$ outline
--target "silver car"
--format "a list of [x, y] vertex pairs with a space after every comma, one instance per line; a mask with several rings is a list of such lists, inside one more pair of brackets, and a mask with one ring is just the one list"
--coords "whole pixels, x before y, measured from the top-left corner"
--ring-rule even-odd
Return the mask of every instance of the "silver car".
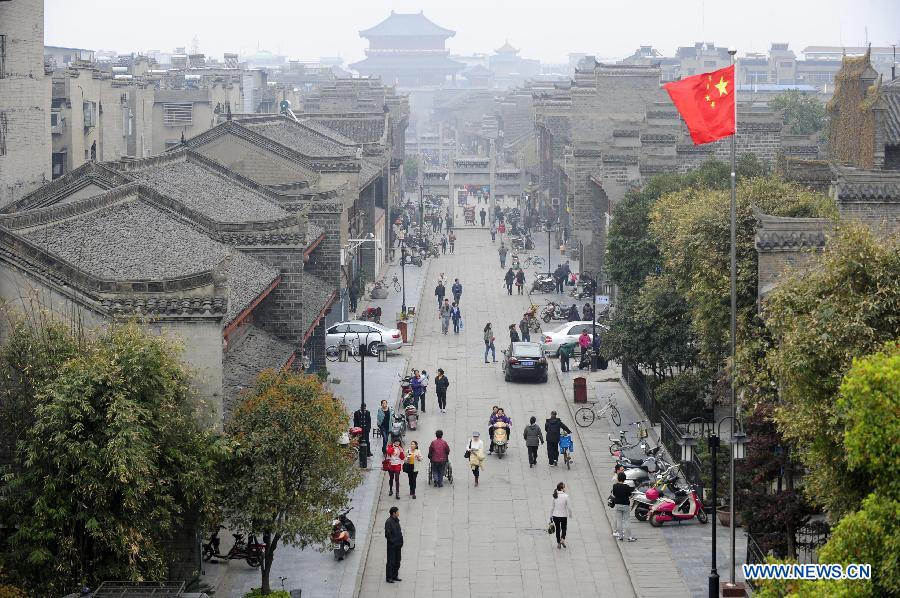
[[379, 342], [384, 342], [388, 351], [393, 351], [402, 347], [403, 341], [399, 330], [386, 327], [371, 321], [348, 321], [335, 324], [326, 330], [326, 352], [330, 355], [336, 355], [340, 344], [345, 342], [354, 348], [352, 352], [356, 353], [359, 345], [368, 348], [368, 355], [377, 355], [377, 346]]
[[[564, 344], [577, 341], [583, 330], [587, 329], [589, 334], [592, 334], [592, 329], [593, 323], [589, 321], [576, 321], [572, 322], [568, 322], [559, 326], [555, 329], [541, 334], [541, 343], [544, 349], [545, 353], [549, 355], [558, 356], [559, 347]], [[608, 331], [608, 327], [597, 323], [597, 330], [600, 335]]]

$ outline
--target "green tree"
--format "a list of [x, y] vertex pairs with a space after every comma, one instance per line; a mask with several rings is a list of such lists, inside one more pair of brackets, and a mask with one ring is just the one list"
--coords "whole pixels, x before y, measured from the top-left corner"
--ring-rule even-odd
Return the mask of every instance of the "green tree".
[[[167, 544], [187, 519], [194, 519], [209, 506], [215, 460], [213, 436], [198, 424], [189, 384], [190, 377], [178, 358], [178, 350], [166, 339], [148, 336], [135, 325], [116, 326], [83, 340], [67, 361], [56, 364], [58, 375], [32, 390], [36, 393], [33, 423], [17, 446], [17, 468], [6, 489], [5, 516], [13, 531], [3, 556], [6, 567], [36, 595], [60, 595], [85, 584], [93, 586], [103, 580], [166, 579], [170, 553]], [[57, 353], [67, 351], [72, 341], [59, 333]]]
[[826, 117], [825, 106], [815, 95], [803, 93], [796, 89], [790, 89], [776, 96], [769, 101], [769, 107], [775, 111], [781, 111], [783, 115], [783, 123], [792, 135], [809, 135], [823, 130], [826, 124]]
[[236, 410], [226, 430], [235, 445], [234, 457], [229, 466], [229, 492], [226, 498], [226, 517], [238, 530], [262, 535], [266, 548], [261, 570], [263, 595], [271, 591], [269, 577], [275, 551], [281, 542], [304, 548], [313, 545], [323, 545], [328, 541], [333, 513], [347, 504], [352, 490], [361, 482], [361, 477], [349, 454], [338, 442], [339, 436], [347, 429], [348, 415], [342, 404], [324, 389], [320, 381], [313, 376], [267, 370], [258, 376], [255, 386]]
[[[711, 373], [721, 371], [729, 351], [730, 277], [730, 195], [729, 191], [704, 188], [689, 188], [685, 190], [664, 195], [655, 203], [651, 216], [650, 231], [663, 258], [663, 266], [689, 304], [692, 323], [700, 358], [699, 365]], [[736, 195], [737, 213], [737, 298], [742, 326], [746, 326], [755, 310], [757, 295], [757, 255], [754, 242], [757, 225], [754, 208], [771, 215], [803, 217], [836, 217], [836, 209], [833, 199], [772, 177], [758, 177], [739, 182]]]
[[833, 237], [816, 267], [787, 279], [767, 299], [763, 307], [772, 346], [767, 353], [765, 366], [771, 373], [770, 386], [778, 389], [780, 406], [775, 415], [780, 431], [788, 441], [795, 445], [809, 470], [804, 483], [810, 499], [826, 507], [834, 519], [853, 509], [871, 491], [874, 481], [871, 475], [859, 469], [851, 470], [844, 441], [847, 430], [856, 425], [862, 412], [838, 407], [838, 391], [843, 377], [850, 368], [853, 359], [875, 351], [887, 341], [900, 337], [900, 243], [898, 236], [877, 239], [870, 230], [860, 225], [846, 225]]
[[609, 332], [604, 339], [604, 346], [608, 357], [632, 363], [641, 368], [650, 370], [658, 380], [691, 366], [695, 358], [694, 343], [687, 303], [684, 298], [675, 288], [674, 282], [666, 275], [648, 276], [636, 297], [625, 297], [613, 315]]
[[409, 181], [418, 181], [418, 173], [420, 166], [417, 156], [407, 155], [404, 161], [404, 176]]
[[849, 469], [866, 475], [874, 489], [862, 502], [859, 509], [844, 516], [835, 528], [831, 537], [819, 554], [819, 562], [847, 564], [864, 563], [872, 565], [872, 581], [794, 582], [786, 593], [782, 584], [766, 584], [763, 596], [834, 596], [852, 598], [900, 595], [900, 484], [897, 477], [900, 464], [900, 341], [887, 342], [879, 352], [854, 360], [840, 387], [836, 408], [846, 422], [843, 438]]

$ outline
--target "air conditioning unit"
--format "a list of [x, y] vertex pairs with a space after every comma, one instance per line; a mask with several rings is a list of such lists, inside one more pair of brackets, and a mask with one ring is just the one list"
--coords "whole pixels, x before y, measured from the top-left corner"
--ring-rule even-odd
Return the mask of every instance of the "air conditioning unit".
[[558, 206], [560, 203], [560, 198], [556, 197], [552, 197], [554, 198], [551, 198], [551, 205], [556, 206]]

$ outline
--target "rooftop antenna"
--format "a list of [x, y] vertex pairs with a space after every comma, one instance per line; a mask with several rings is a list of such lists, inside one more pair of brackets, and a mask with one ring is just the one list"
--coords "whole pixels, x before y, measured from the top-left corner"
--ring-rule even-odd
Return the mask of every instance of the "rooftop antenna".
[[892, 81], [896, 79], [896, 68], [897, 64], [896, 57], [896, 48], [897, 48], [896, 44], [892, 44], [893, 54], [893, 58], [891, 70], [891, 79]]

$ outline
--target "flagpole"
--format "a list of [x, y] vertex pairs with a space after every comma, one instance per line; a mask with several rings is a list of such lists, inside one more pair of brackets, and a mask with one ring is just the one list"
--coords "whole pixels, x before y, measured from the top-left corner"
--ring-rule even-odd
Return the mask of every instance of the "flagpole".
[[[731, 189], [730, 222], [730, 314], [731, 350], [730, 390], [731, 410], [731, 436], [732, 444], [735, 435], [736, 413], [736, 383], [735, 379], [736, 359], [736, 317], [737, 301], [736, 280], [737, 276], [736, 253], [736, 146], [737, 124], [737, 77], [735, 69], [732, 93], [734, 93], [734, 112], [735, 131], [731, 138], [731, 166], [730, 181]], [[730, 464], [729, 496], [730, 514], [730, 540], [731, 556], [730, 585], [735, 587], [736, 553], [735, 505], [735, 468], [734, 449], [732, 445]], [[730, 47], [728, 51], [731, 58], [731, 65], [735, 65], [736, 48]]]

